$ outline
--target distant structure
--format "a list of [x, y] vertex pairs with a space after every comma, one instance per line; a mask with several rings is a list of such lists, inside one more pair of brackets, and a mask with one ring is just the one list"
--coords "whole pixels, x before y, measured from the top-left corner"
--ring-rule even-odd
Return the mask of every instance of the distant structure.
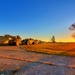
[[52, 36], [51, 41], [53, 43], [57, 42], [55, 40], [55, 36]]

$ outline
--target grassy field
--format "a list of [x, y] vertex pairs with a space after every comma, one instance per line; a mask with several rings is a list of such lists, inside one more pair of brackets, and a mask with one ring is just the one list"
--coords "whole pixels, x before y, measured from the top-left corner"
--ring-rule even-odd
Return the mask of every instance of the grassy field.
[[31, 45], [27, 46], [27, 45], [20, 46], [21, 48], [27, 51], [37, 52], [38, 53], [42, 53], [54, 55], [59, 55], [64, 56], [62, 55], [69, 56], [75, 56], [75, 43], [45, 43], [43, 44]]

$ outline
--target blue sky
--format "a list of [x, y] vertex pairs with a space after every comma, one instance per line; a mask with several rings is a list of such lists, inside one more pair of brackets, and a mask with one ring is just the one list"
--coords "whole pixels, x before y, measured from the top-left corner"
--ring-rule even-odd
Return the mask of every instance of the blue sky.
[[56, 37], [56, 41], [75, 41], [72, 37], [71, 39], [71, 35], [73, 32], [68, 29], [71, 24], [75, 22], [75, 0], [0, 0], [0, 33], [1, 35], [8, 34], [15, 35], [19, 35], [23, 38], [24, 38], [30, 37], [42, 40], [47, 40], [48, 42], [53, 35]]

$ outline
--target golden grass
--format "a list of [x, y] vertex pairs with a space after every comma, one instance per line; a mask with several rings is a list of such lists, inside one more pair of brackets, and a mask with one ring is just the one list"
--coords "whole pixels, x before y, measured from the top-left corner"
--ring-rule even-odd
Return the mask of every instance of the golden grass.
[[35, 52], [40, 53], [42, 53], [54, 55], [62, 55], [71, 56], [75, 56], [75, 43], [44, 43], [44, 44], [30, 45], [29, 46], [25, 45], [21, 46], [21, 48], [27, 51]]

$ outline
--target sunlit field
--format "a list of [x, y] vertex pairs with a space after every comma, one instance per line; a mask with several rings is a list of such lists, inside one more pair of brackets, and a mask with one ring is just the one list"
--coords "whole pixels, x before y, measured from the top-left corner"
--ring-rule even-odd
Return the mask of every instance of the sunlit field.
[[27, 46], [27, 45], [20, 46], [21, 48], [27, 51], [37, 52], [38, 53], [42, 53], [54, 55], [59, 55], [63, 56], [61, 55], [70, 56], [75, 56], [75, 43], [45, 43], [43, 44], [31, 45]]

